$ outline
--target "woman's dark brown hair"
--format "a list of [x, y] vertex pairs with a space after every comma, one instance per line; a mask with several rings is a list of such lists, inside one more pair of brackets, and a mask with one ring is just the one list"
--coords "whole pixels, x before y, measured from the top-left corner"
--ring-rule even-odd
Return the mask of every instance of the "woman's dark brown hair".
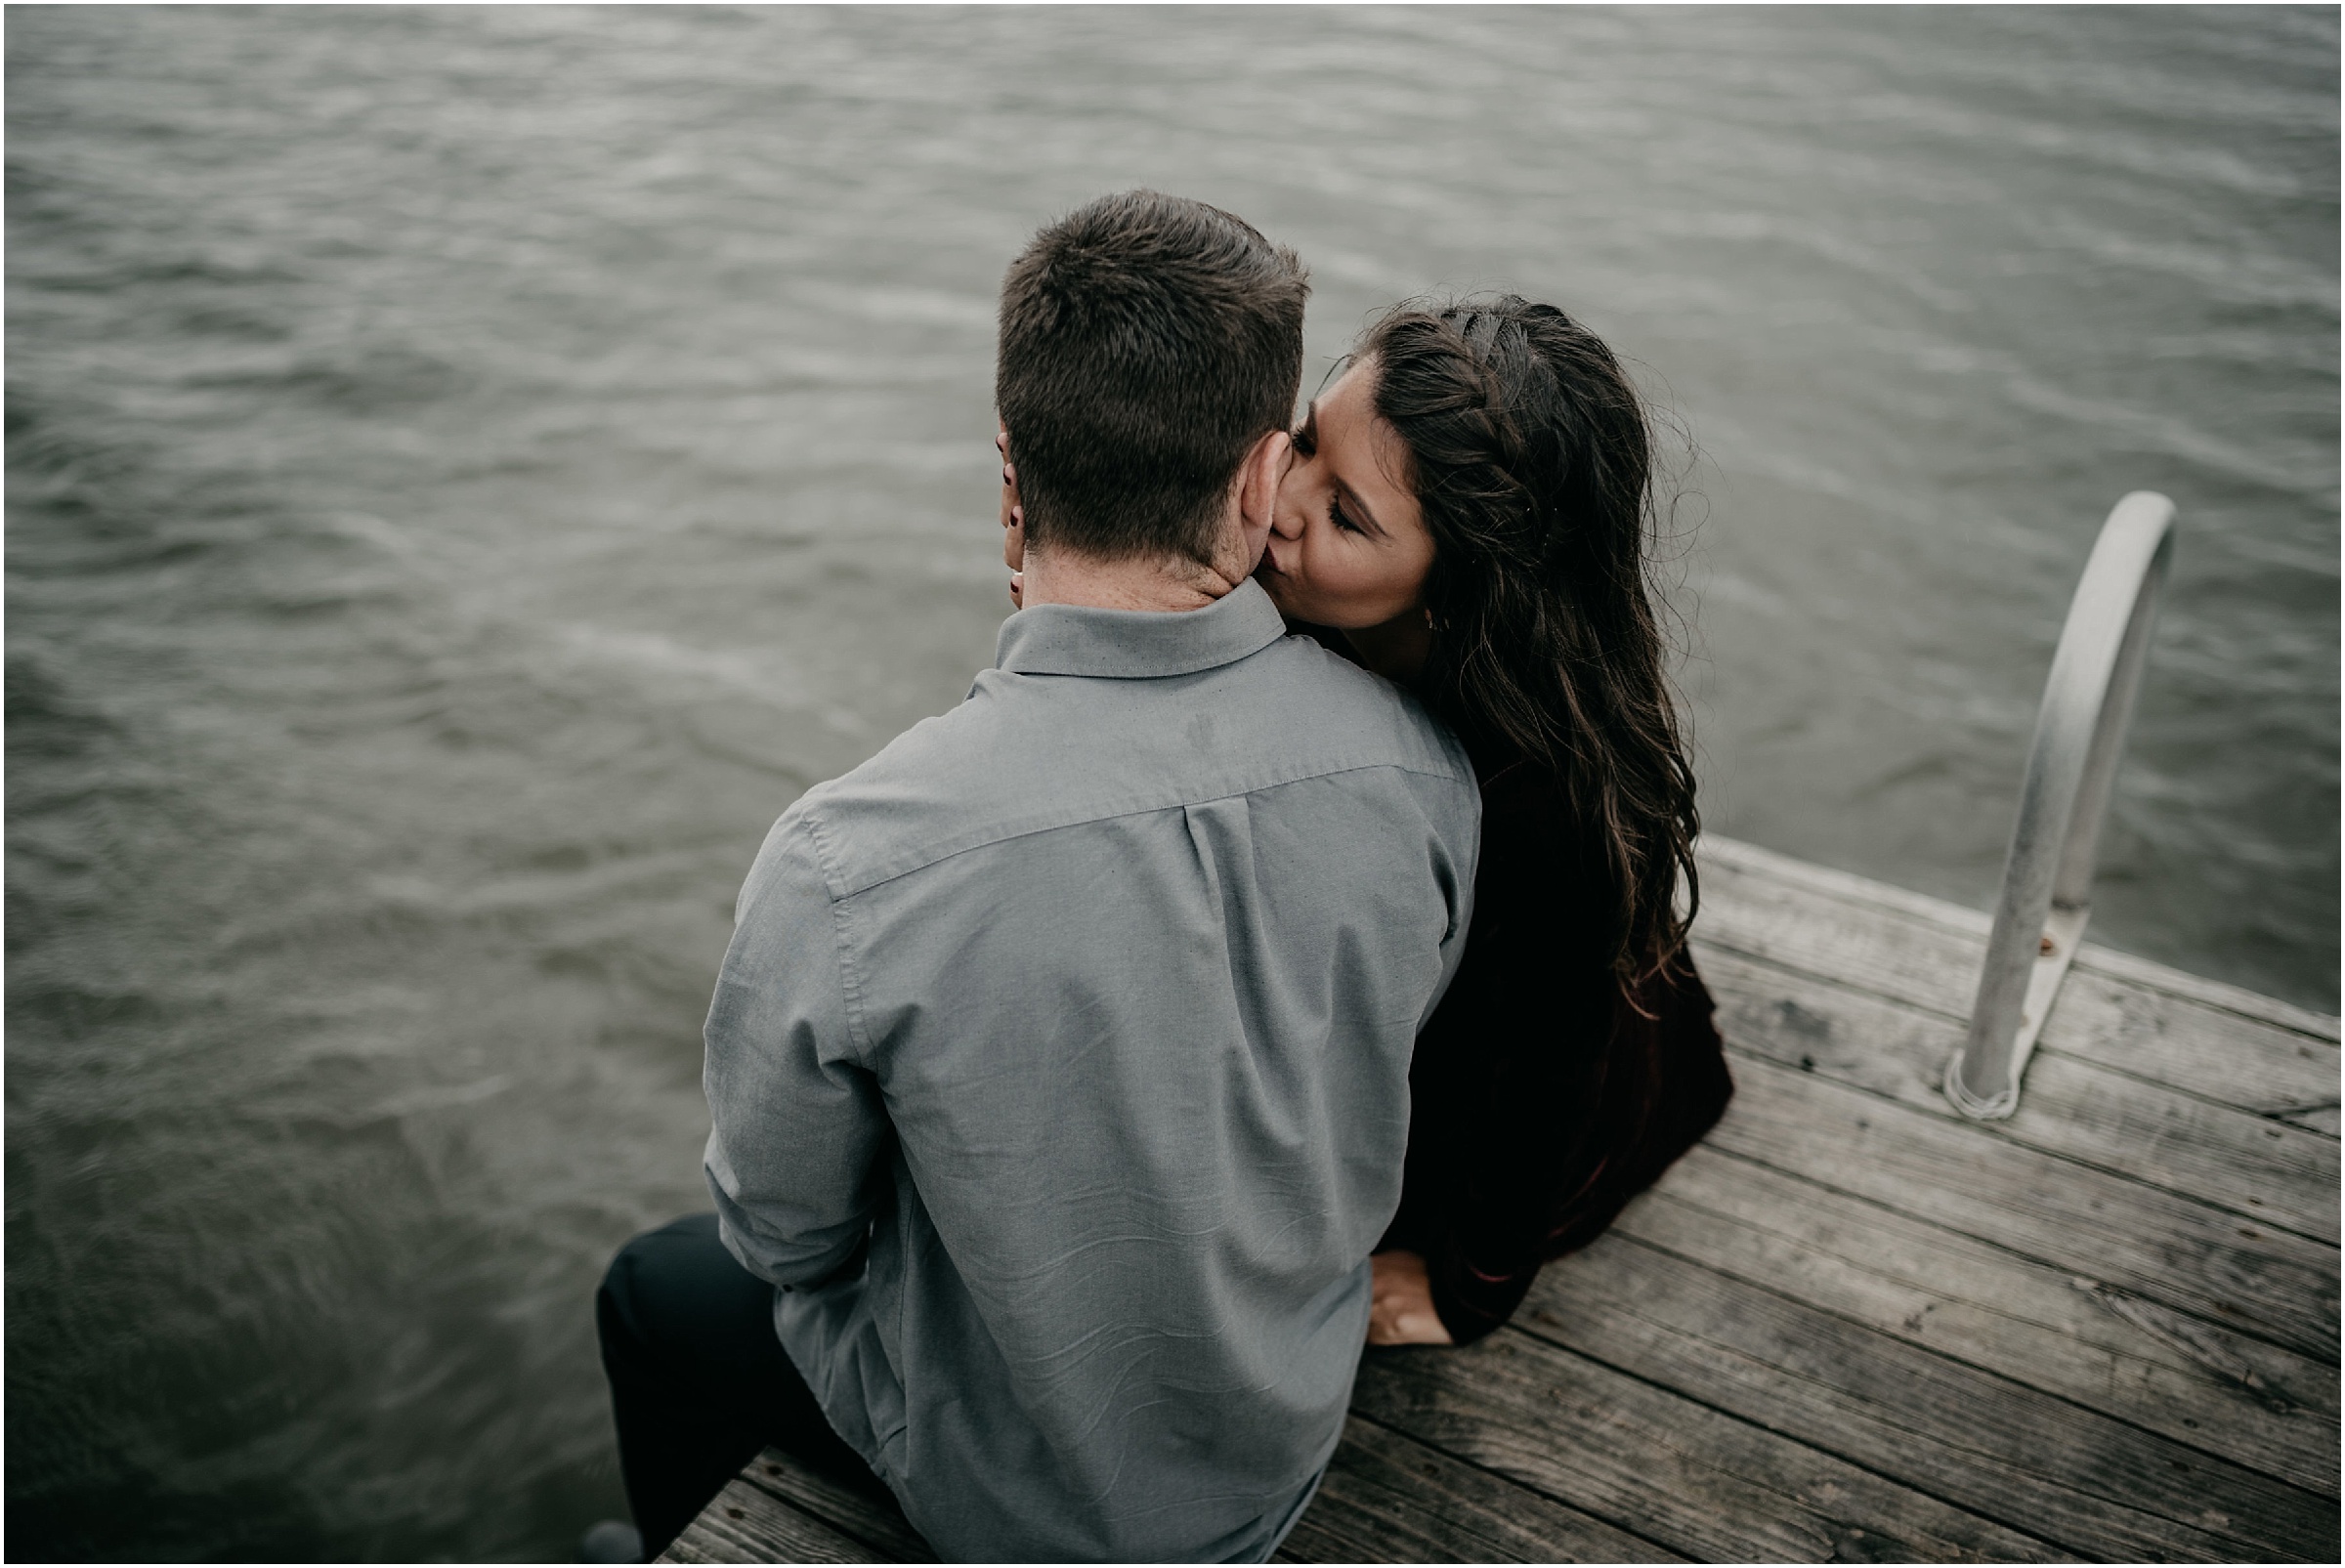
[[1611, 967], [1632, 1006], [1642, 984], [1677, 959], [1699, 894], [1691, 849], [1699, 820], [1650, 579], [1653, 443], [1645, 405], [1603, 342], [1556, 308], [1508, 296], [1433, 309], [1403, 305], [1370, 328], [1356, 355], [1376, 374], [1376, 410], [1403, 439], [1434, 557], [1424, 594], [1434, 631], [1422, 686], [1430, 706], [1470, 742], [1508, 746], [1560, 781], [1581, 853], [1605, 880], [1613, 903]]

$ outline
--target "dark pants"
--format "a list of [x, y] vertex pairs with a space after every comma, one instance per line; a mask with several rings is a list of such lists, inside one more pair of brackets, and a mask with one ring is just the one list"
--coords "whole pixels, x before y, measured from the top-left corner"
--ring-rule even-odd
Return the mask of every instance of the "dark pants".
[[612, 1388], [623, 1481], [648, 1560], [659, 1555], [736, 1473], [769, 1443], [842, 1483], [885, 1495], [885, 1488], [831, 1426], [778, 1340], [773, 1320], [774, 1287], [746, 1272], [722, 1246], [714, 1213], [692, 1215], [637, 1237], [618, 1252], [595, 1301], [603, 1363]]

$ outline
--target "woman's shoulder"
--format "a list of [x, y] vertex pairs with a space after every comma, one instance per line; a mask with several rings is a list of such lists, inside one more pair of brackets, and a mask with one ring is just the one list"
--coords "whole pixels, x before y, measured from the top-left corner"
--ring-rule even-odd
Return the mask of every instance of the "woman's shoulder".
[[1552, 770], [1511, 748], [1479, 744], [1469, 739], [1467, 746], [1482, 795], [1486, 820], [1497, 818], [1514, 828], [1552, 832], [1569, 822], [1569, 800], [1562, 783]]
[[1476, 894], [1487, 914], [1513, 928], [1550, 930], [1561, 921], [1579, 940], [1591, 911], [1604, 903], [1588, 874], [1584, 839], [1566, 792], [1553, 772], [1521, 756], [1491, 758], [1486, 750], [1474, 751], [1482, 807]]

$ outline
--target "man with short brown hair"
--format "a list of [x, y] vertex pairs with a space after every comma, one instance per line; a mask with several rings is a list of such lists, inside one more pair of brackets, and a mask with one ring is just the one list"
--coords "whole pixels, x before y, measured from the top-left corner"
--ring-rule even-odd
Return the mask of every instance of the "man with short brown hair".
[[707, 1173], [718, 1214], [638, 1238], [615, 1263], [600, 1305], [631, 1499], [653, 1550], [762, 1442], [833, 1453], [841, 1438], [947, 1559], [1262, 1560], [1305, 1506], [1340, 1436], [1368, 1317], [1370, 1251], [1398, 1204], [1412, 1041], [1456, 967], [1470, 914], [1480, 804], [1464, 751], [1401, 692], [1286, 631], [1252, 572], [1270, 525], [1300, 366], [1303, 275], [1292, 256], [1217, 208], [1142, 191], [1099, 199], [1041, 233], [1003, 288], [998, 394], [1017, 489], [1003, 499], [1024, 598], [966, 700], [784, 812], [749, 872], [706, 1029]]
[[[1029, 546], [1067, 550], [1097, 562], [1133, 561], [1178, 572], [1185, 563], [1209, 568], [1238, 537], [1222, 529], [1233, 477], [1257, 449], [1282, 454], [1299, 386], [1307, 277], [1294, 251], [1271, 245], [1245, 221], [1203, 204], [1140, 190], [1098, 199], [1043, 231], [1007, 271], [1002, 290], [996, 406], [1008, 433]], [[1230, 586], [1250, 572], [1252, 561], [1221, 564]]]

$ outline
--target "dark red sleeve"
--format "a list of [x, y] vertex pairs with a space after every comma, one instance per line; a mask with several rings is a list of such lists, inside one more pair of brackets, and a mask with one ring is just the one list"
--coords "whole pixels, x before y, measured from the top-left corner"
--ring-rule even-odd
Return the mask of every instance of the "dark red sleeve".
[[1600, 919], [1609, 900], [1591, 881], [1558, 829], [1569, 819], [1546, 778], [1519, 764], [1485, 781], [1483, 841], [1469, 946], [1451, 989], [1419, 1040], [1412, 1070], [1412, 1123], [1401, 1208], [1382, 1246], [1416, 1250], [1427, 1258], [1436, 1311], [1457, 1343], [1471, 1343], [1512, 1317], [1545, 1260], [1586, 1245], [1717, 1121], [1732, 1091], [1707, 993], [1688, 960], [1639, 997], [1650, 1019], [1625, 1004], [1604, 956]]

